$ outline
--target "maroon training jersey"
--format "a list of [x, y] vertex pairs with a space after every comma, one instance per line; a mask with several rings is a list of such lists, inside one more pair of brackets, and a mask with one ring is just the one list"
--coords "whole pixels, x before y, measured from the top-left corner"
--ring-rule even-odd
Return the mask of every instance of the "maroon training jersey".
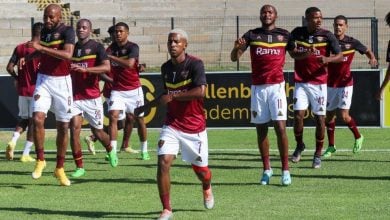
[[[108, 82], [104, 82], [103, 92], [102, 90], [102, 92], [104, 97], [106, 98], [110, 98], [112, 89], [112, 83]], [[111, 78], [113, 78], [113, 74], [111, 70], [107, 73], [105, 74]]]
[[[290, 35], [288, 31], [280, 28], [276, 28], [272, 30], [268, 30], [261, 28], [250, 30], [242, 36], [246, 42], [246, 48], [250, 45], [250, 49], [252, 72], [252, 85], [273, 84], [277, 84], [283, 82], [284, 80], [283, 68], [285, 61], [286, 48], [288, 41]], [[290, 44], [287, 49], [288, 50], [295, 48], [290, 40]]]
[[[35, 89], [36, 80], [37, 78], [37, 70], [39, 66], [40, 58], [38, 57], [34, 57], [33, 59], [26, 61], [24, 66], [20, 70], [18, 67], [18, 74], [17, 79], [18, 85], [17, 89], [19, 97], [20, 96], [25, 96], [32, 97]], [[17, 64], [21, 58], [23, 58], [28, 55], [33, 53], [36, 50], [27, 46], [26, 43], [22, 43], [24, 44], [19, 44], [14, 50], [12, 55], [9, 61], [9, 63], [13, 63], [14, 65], [18, 65]]]
[[353, 85], [353, 78], [350, 69], [353, 58], [356, 50], [361, 54], [365, 54], [367, 51], [367, 47], [363, 45], [360, 41], [349, 36], [345, 35], [345, 37], [341, 40], [339, 40], [339, 44], [341, 48], [343, 55], [343, 61], [339, 63], [328, 63], [328, 87], [344, 87]]
[[139, 54], [139, 49], [138, 45], [132, 42], [128, 41], [124, 46], [120, 46], [116, 43], [111, 44], [107, 50], [107, 53], [117, 57], [127, 59], [131, 58], [135, 58], [136, 62], [134, 64], [133, 68], [123, 67], [112, 61], [111, 62], [111, 69], [113, 76], [113, 81], [114, 79], [112, 90], [120, 91], [124, 91], [133, 90], [141, 86], [139, 78], [138, 64]]
[[317, 84], [327, 84], [327, 66], [319, 62], [317, 58], [319, 56], [329, 56], [330, 53], [335, 54], [339, 54], [341, 51], [340, 47], [336, 38], [330, 31], [323, 29], [318, 29], [313, 33], [309, 33], [306, 27], [297, 27], [291, 32], [291, 36], [290, 40], [294, 42], [296, 47], [299, 52], [305, 52], [310, 48], [314, 46], [315, 50], [315, 54], [313, 54], [304, 59], [295, 59], [295, 71], [294, 78], [295, 82]]
[[[86, 68], [100, 65], [104, 60], [108, 60], [108, 57], [104, 48], [103, 45], [93, 40], [90, 40], [84, 44], [76, 43], [72, 59], [73, 64], [77, 64]], [[73, 91], [74, 100], [78, 100], [93, 99], [100, 97], [99, 80], [100, 79], [98, 74], [81, 73], [77, 72], [71, 72]]]
[[390, 62], [390, 39], [388, 45], [387, 50], [386, 61], [389, 62]]
[[[41, 45], [54, 49], [63, 50], [65, 44], [75, 44], [75, 33], [72, 27], [66, 25], [61, 22], [55, 29], [51, 30], [43, 28], [41, 32]], [[46, 75], [55, 76], [65, 76], [70, 74], [70, 65], [71, 61], [67, 60], [59, 59], [44, 53], [41, 53], [41, 64], [39, 70], [39, 72]]]
[[[175, 94], [187, 91], [195, 87], [207, 84], [204, 67], [202, 60], [188, 54], [182, 63], [175, 65], [170, 60], [163, 64], [161, 68], [162, 77], [165, 88], [168, 92], [168, 94]], [[168, 103], [165, 124], [173, 127], [178, 130], [188, 133], [198, 133], [205, 130], [206, 126], [204, 110], [204, 102], [203, 98], [187, 101], [181, 101], [173, 100]]]

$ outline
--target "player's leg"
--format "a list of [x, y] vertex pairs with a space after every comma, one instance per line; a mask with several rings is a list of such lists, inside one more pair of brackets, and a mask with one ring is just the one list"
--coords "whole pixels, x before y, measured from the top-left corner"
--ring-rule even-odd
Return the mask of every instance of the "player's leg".
[[70, 122], [70, 142], [73, 158], [76, 166], [76, 170], [70, 175], [73, 177], [80, 177], [85, 175], [85, 170], [83, 166], [83, 158], [80, 140], [81, 127], [83, 119], [80, 113], [77, 115], [73, 116]]
[[294, 111], [294, 134], [296, 142], [296, 147], [292, 155], [292, 162], [296, 163], [300, 161], [302, 152], [305, 150], [305, 145], [303, 141], [303, 137], [304, 125], [303, 121], [305, 113], [309, 105], [309, 101], [307, 93], [306, 88], [308, 85], [305, 83], [296, 83], [295, 85], [294, 96], [294, 107], [293, 105]]
[[314, 118], [315, 118], [316, 128], [315, 133], [316, 143], [316, 147], [313, 159], [313, 162], [312, 167], [315, 168], [320, 168], [321, 166], [321, 154], [323, 146], [325, 133], [325, 116], [321, 115], [315, 115]]
[[[170, 189], [171, 185], [170, 180], [170, 169], [172, 164], [175, 157], [174, 155], [160, 155], [158, 156], [157, 177], [157, 182], [160, 200], [162, 204], [163, 208], [163, 210], [159, 217], [162, 219], [169, 219], [173, 216], [170, 198]], [[161, 140], [160, 139], [159, 145], [161, 144]]]
[[353, 153], [357, 153], [361, 150], [364, 139], [364, 136], [360, 133], [356, 123], [354, 119], [349, 115], [349, 109], [340, 109], [340, 113], [341, 117], [344, 122], [348, 127], [351, 131], [353, 133], [355, 140], [353, 148]]
[[64, 166], [66, 154], [68, 143], [68, 136], [69, 122], [57, 121], [56, 124], [57, 135], [56, 140], [57, 149], [56, 168], [54, 174], [57, 178], [62, 186], [69, 186], [72, 184], [71, 183], [67, 177], [64, 170]]
[[150, 156], [148, 152], [147, 134], [147, 130], [145, 122], [143, 117], [137, 117], [133, 116], [136, 118], [137, 124], [138, 125], [137, 128], [139, 139], [140, 140], [141, 160], [150, 160]]
[[44, 155], [44, 147], [45, 133], [44, 124], [46, 116], [47, 115], [43, 112], [34, 112], [33, 117], [33, 121], [34, 125], [33, 126], [33, 135], [36, 154], [37, 158], [35, 168], [31, 176], [35, 179], [37, 179], [41, 177], [43, 169], [46, 167], [46, 163]]
[[265, 185], [269, 184], [270, 179], [273, 174], [273, 172], [271, 168], [269, 152], [269, 148], [268, 131], [268, 124], [266, 123], [264, 124], [256, 124], [256, 128], [257, 136], [258, 147], [261, 157], [263, 165], [263, 171], [262, 176], [260, 180], [261, 185]]
[[280, 157], [282, 166], [282, 170], [281, 183], [286, 186], [291, 184], [291, 178], [289, 169], [288, 154], [288, 140], [286, 130], [286, 120], [278, 120], [274, 122], [274, 128], [276, 133], [277, 139], [277, 143]]
[[34, 143], [33, 142], [33, 124], [31, 116], [28, 120], [28, 127], [26, 137], [26, 141], [23, 152], [22, 157], [19, 159], [23, 162], [34, 162], [35, 160], [34, 158], [30, 156], [30, 152], [32, 147]]
[[328, 140], [328, 146], [323, 155], [325, 158], [329, 157], [334, 153], [336, 152], [335, 141], [335, 124], [336, 114], [336, 110], [329, 110], [328, 112], [327, 110], [325, 122]]
[[125, 119], [119, 121], [118, 124], [122, 124], [123, 130], [123, 135], [122, 142], [120, 150], [123, 152], [125, 152], [135, 154], [139, 153], [139, 151], [132, 148], [129, 142], [130, 142], [130, 140], [134, 125], [135, 121], [135, 120], [132, 114], [128, 113], [125, 114]]
[[14, 152], [17, 142], [17, 141], [22, 133], [26, 130], [28, 123], [28, 119], [23, 119], [21, 118], [17, 124], [13, 133], [12, 138], [7, 144], [6, 151], [6, 159], [9, 160], [13, 160], [14, 156]]

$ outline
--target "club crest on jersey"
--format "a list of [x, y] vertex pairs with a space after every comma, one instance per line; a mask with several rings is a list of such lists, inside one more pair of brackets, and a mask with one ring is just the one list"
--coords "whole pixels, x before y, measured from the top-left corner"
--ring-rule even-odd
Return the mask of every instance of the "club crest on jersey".
[[316, 38], [318, 42], [323, 42], [324, 41], [324, 37], [320, 36], [317, 36]]
[[185, 79], [188, 77], [189, 73], [189, 72], [190, 71], [186, 70], [181, 72], [181, 76]]
[[309, 36], [308, 42], [311, 43], [315, 42], [314, 41], [313, 37], [314, 38], [313, 36]]
[[255, 119], [257, 115], [257, 112], [256, 111], [252, 111], [252, 114]]
[[284, 36], [280, 35], [277, 35], [278, 42], [279, 41], [283, 41], [284, 40]]
[[91, 53], [91, 49], [86, 49], [85, 51], [86, 55], [89, 55]]
[[122, 49], [121, 52], [122, 54], [126, 54], [127, 50], [126, 49]]
[[60, 33], [54, 33], [53, 37], [56, 41], [57, 38], [58, 40], [60, 36]]
[[345, 48], [348, 49], [352, 48], [351, 47], [351, 44], [345, 44]]

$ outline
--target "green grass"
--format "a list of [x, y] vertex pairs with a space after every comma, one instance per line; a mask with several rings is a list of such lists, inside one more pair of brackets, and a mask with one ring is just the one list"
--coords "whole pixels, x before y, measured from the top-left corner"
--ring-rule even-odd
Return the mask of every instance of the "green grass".
[[[300, 163], [290, 165], [293, 181], [291, 186], [285, 187], [280, 186], [280, 166], [273, 129], [269, 132], [271, 147], [271, 162], [275, 173], [268, 186], [259, 186], [259, 177], [262, 165], [257, 148], [255, 132], [253, 129], [223, 130], [209, 130], [210, 166], [213, 173], [213, 188], [216, 200], [215, 210], [207, 210], [203, 209], [201, 187], [190, 166], [182, 162], [180, 158], [176, 160], [171, 172], [171, 196], [175, 219], [387, 219], [390, 214], [390, 149], [390, 129], [376, 129], [362, 128], [361, 132], [366, 136], [362, 152], [356, 156], [352, 154], [353, 137], [349, 129], [336, 129], [336, 144], [338, 152], [329, 159], [324, 159], [321, 169], [315, 170], [311, 168], [314, 140], [314, 129], [307, 128], [304, 135], [307, 148]], [[5, 161], [4, 148], [13, 132], [7, 131], [0, 132], [0, 145], [4, 146], [1, 152], [0, 163], [0, 219], [155, 219], [161, 210], [155, 178], [156, 172], [156, 154], [155, 147], [158, 137], [158, 130], [149, 130], [149, 143], [152, 159], [148, 161], [137, 160], [137, 155], [119, 154], [120, 162], [118, 168], [111, 168], [104, 158], [104, 153], [98, 153], [94, 156], [84, 153], [84, 164], [88, 174], [84, 177], [72, 180], [71, 187], [60, 187], [52, 174], [55, 167], [55, 154], [51, 151], [46, 154], [48, 164], [40, 180], [33, 180], [30, 175], [34, 167], [33, 163], [24, 164], [18, 161]], [[47, 150], [54, 149], [54, 132], [47, 131]], [[69, 174], [75, 167], [69, 153], [65, 167]], [[295, 143], [291, 129], [288, 129], [290, 151], [294, 150]], [[18, 143], [17, 149], [21, 150], [24, 140], [24, 134]], [[138, 141], [135, 134], [132, 139], [133, 146], [138, 146]], [[16, 155], [16, 160], [21, 155], [20, 150]]]

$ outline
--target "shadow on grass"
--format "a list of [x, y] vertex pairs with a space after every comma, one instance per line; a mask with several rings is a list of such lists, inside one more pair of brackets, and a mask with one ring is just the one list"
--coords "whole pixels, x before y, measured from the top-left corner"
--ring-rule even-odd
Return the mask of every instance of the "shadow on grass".
[[335, 179], [354, 180], [367, 180], [369, 181], [374, 180], [390, 180], [390, 176], [355, 176], [337, 175], [306, 175], [292, 174], [292, 177], [295, 178], [300, 178], [319, 179]]

